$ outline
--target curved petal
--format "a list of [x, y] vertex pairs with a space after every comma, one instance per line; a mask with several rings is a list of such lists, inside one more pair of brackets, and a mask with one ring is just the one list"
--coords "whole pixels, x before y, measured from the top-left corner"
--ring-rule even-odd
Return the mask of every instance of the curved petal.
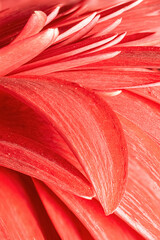
[[30, 37], [38, 33], [42, 30], [45, 25], [45, 24], [47, 17], [45, 13], [41, 11], [35, 11], [31, 16], [26, 24], [22, 30], [19, 34], [14, 40], [11, 44], [12, 44], [18, 41], [23, 40], [26, 38]]
[[60, 239], [55, 230], [49, 219], [41, 202], [32, 184], [28, 178], [16, 172], [7, 169], [0, 166], [0, 228], [0, 235], [1, 239], [12, 239], [17, 240], [36, 239], [43, 240], [47, 239], [50, 240], [54, 239], [56, 240], [60, 240]]
[[99, 93], [106, 101], [112, 108], [115, 112], [119, 114], [132, 122], [140, 128], [146, 133], [159, 143], [160, 143], [160, 111], [159, 104], [156, 103], [143, 97], [137, 95], [137, 94], [130, 92], [126, 90], [123, 90], [122, 93], [117, 96], [113, 98], [107, 97], [108, 96], [102, 93]]
[[159, 207], [160, 197], [160, 174], [159, 169], [160, 149], [159, 145], [148, 136], [142, 130], [132, 123], [124, 118], [119, 116], [121, 122], [124, 130], [127, 142], [128, 147], [129, 161], [129, 169], [127, 186], [124, 198], [123, 198], [119, 208], [115, 211], [119, 216], [147, 239], [152, 240], [158, 240], [160, 235], [160, 211]]
[[54, 38], [57, 32], [56, 29], [49, 29], [45, 31], [31, 37], [24, 40], [19, 41], [13, 44], [11, 44], [1, 49], [0, 50], [0, 76], [6, 75], [19, 67], [35, 57], [52, 44]]
[[[105, 215], [103, 210], [99, 202], [94, 199], [90, 200], [83, 199], [75, 196], [71, 194], [64, 192], [57, 188], [56, 189], [52, 186], [50, 186], [51, 190], [57, 194], [57, 195], [68, 207], [77, 217], [84, 225], [93, 237], [94, 239], [99, 240], [107, 240], [105, 239], [113, 240], [117, 239], [122, 240], [143, 240], [143, 237], [142, 237], [134, 231], [119, 218], [114, 214], [107, 216]], [[46, 187], [41, 183], [36, 181], [36, 187], [40, 190], [38, 191], [42, 191], [41, 189]], [[46, 190], [47, 192], [47, 187]]]
[[71, 149], [83, 167], [92, 183], [98, 197], [107, 214], [113, 212], [119, 203], [123, 195], [126, 182], [127, 166], [127, 157], [125, 140], [118, 120], [112, 110], [99, 97], [92, 93], [75, 85], [53, 79], [54, 80], [47, 80], [43, 77], [39, 78], [30, 77], [26, 78], [18, 79], [5, 78], [1, 79], [0, 84], [1, 88], [9, 92], [24, 101], [42, 115], [48, 119], [53, 127], [59, 132]]
[[55, 227], [61, 238], [62, 239], [73, 240], [81, 240], [85, 239], [89, 240], [93, 240], [93, 239], [88, 232], [81, 223], [75, 216], [59, 198], [48, 188], [44, 185], [40, 183], [33, 179], [35, 186], [47, 212], [52, 222]]
[[[85, 70], [81, 69], [83, 70], [75, 70], [65, 71], [54, 73], [54, 74], [57, 78], [71, 82], [75, 82], [82, 86], [86, 88], [103, 91], [121, 89], [132, 89], [136, 87], [142, 87], [151, 85], [158, 84], [160, 85], [160, 73], [156, 72], [145, 72], [140, 70], [138, 71], [131, 71], [115, 69], [102, 70], [96, 69], [89, 70]], [[146, 90], [140, 90], [138, 89], [139, 92], [142, 92]], [[53, 76], [53, 73], [48, 75], [49, 76]], [[137, 92], [136, 90], [133, 92]]]
[[[160, 104], [160, 83], [155, 84], [157, 83], [151, 85], [153, 86], [150, 87], [142, 88], [138, 89], [140, 88], [137, 88], [131, 91], [137, 94], [138, 95], [142, 96], [159, 104]], [[160, 74], [159, 72], [158, 74]]]
[[[82, 197], [91, 198], [95, 195], [90, 184], [80, 172], [65, 160], [58, 156], [52, 153], [49, 149], [45, 149], [42, 144], [38, 144], [30, 139], [27, 139], [21, 136], [16, 135], [14, 134], [11, 138], [11, 133], [9, 133], [11, 140], [14, 141], [14, 137], [16, 142], [17, 143], [13, 143], [7, 140], [0, 140], [0, 165], [7, 167], [26, 174], [39, 179], [45, 182], [48, 182], [60, 187], [65, 190]], [[24, 147], [20, 145], [26, 146]]]

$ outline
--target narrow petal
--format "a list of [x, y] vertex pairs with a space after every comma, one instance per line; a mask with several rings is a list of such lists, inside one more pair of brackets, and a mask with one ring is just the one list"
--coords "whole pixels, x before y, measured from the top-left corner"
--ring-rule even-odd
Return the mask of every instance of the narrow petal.
[[53, 21], [57, 16], [59, 12], [60, 8], [60, 5], [58, 6], [52, 10], [52, 11], [47, 17], [45, 24], [46, 25]]
[[116, 56], [120, 53], [120, 51], [116, 51], [114, 52], [109, 52], [104, 54], [102, 53], [98, 55], [87, 56], [76, 58], [72, 60], [67, 59], [67, 61], [54, 63], [49, 65], [44, 66], [35, 68], [36, 69], [27, 70], [23, 72], [22, 71], [19, 73], [13, 75], [20, 75], [45, 75], [54, 72], [70, 69], [77, 67], [84, 66], [90, 64], [99, 62], [112, 58]]
[[30, 78], [24, 79], [19, 79], [3, 78], [0, 84], [1, 88], [18, 97], [41, 115], [49, 120], [51, 125], [59, 132], [71, 149], [86, 172], [90, 180], [101, 203], [105, 210], [106, 214], [112, 213], [119, 203], [123, 195], [126, 182], [127, 166], [127, 157], [125, 141], [123, 135], [119, 122], [115, 115], [109, 107], [99, 97], [92, 93], [75, 85], [59, 81], [53, 79], [49, 81], [44, 78]]
[[55, 34], [55, 30], [53, 29], [48, 29], [48, 30], [26, 39], [13, 44], [7, 46], [1, 49], [0, 50], [0, 65], [1, 67], [0, 72], [0, 76], [6, 75], [7, 74], [16, 69], [33, 58], [39, 54], [48, 47], [52, 42]]
[[116, 50], [117, 51], [121, 51], [121, 54], [117, 55], [114, 59], [110, 59], [110, 61], [106, 61], [100, 62], [96, 64], [89, 65], [88, 67], [96, 67], [105, 68], [109, 66], [114, 66], [133, 67], [145, 67], [143, 68], [151, 67], [155, 68], [160, 67], [160, 60], [159, 62], [160, 56], [160, 48], [158, 47], [148, 47], [150, 46], [142, 47], [118, 47], [118, 44], [117, 47], [113, 48], [110, 49], [110, 51]]
[[[156, 72], [148, 72], [136, 71], [112, 70], [108, 69], [108, 71], [106, 70], [93, 69], [91, 70], [73, 70], [62, 72], [64, 71], [58, 72], [56, 73], [56, 77], [70, 82], [75, 82], [79, 84], [79, 85], [87, 88], [96, 90], [105, 91], [115, 89], [125, 89], [129, 88], [142, 87], [151, 85], [158, 84], [160, 85], [160, 73]], [[140, 95], [144, 92], [146, 88], [135, 90], [133, 91], [140, 94]], [[50, 76], [52, 75], [54, 74], [50, 74]]]
[[52, 239], [59, 240], [59, 238], [52, 225], [35, 190], [26, 177], [24, 177], [16, 172], [0, 167], [0, 199], [1, 197], [0, 206], [0, 233], [1, 239], [10, 239], [19, 240], [34, 239], [43, 240], [47, 239], [52, 240]]
[[137, 0], [133, 1], [130, 1], [126, 3], [123, 3], [119, 5], [112, 8], [106, 9], [108, 10], [103, 10], [99, 12], [101, 15], [101, 19], [100, 17], [99, 23], [106, 21], [112, 18], [116, 17], [120, 15], [124, 12], [129, 10], [141, 3], [144, 0]]
[[56, 43], [58, 43], [67, 38], [71, 36], [82, 29], [83, 28], [87, 26], [94, 18], [96, 15], [96, 13], [94, 13], [92, 14], [88, 17], [83, 20], [82, 21], [71, 28], [70, 28], [66, 31], [64, 33], [60, 34], [56, 41]]
[[62, 239], [66, 239], [70, 240], [74, 239], [75, 240], [81, 240], [85, 239], [89, 240], [93, 240], [93, 239], [86, 230], [81, 223], [60, 199], [50, 190], [45, 185], [41, 184], [35, 180], [34, 179], [34, 183], [42, 201], [51, 220], [57, 231]]
[[20, 33], [11, 44], [12, 44], [18, 41], [23, 40], [26, 38], [30, 37], [38, 33], [42, 30], [45, 25], [45, 24], [47, 17], [45, 13], [41, 11], [35, 11], [31, 16], [26, 24]]
[[30, 63], [26, 65], [19, 68], [18, 72], [23, 72], [27, 70], [28, 70], [42, 66], [51, 65], [49, 64], [55, 63], [55, 64], [59, 62], [57, 61], [63, 60], [63, 61], [67, 58], [71, 57], [75, 58], [75, 56], [83, 53], [89, 52], [94, 49], [96, 50], [98, 48], [102, 46], [105, 46], [105, 48], [110, 47], [110, 45], [114, 44], [114, 40], [117, 36], [118, 35], [114, 35], [108, 38], [105, 37], [104, 39], [97, 38], [93, 39], [91, 44], [88, 43], [90, 42], [89, 40], [85, 41], [82, 41], [81, 44], [74, 44], [74, 49], [72, 49], [73, 45], [70, 46], [65, 48], [66, 49], [61, 48], [56, 51], [56, 49], [54, 49], [54, 46], [52, 49], [50, 48], [47, 55], [49, 55], [49, 56], [54, 54], [54, 56], [48, 57], [46, 55], [45, 59], [43, 55], [43, 57], [44, 59], [36, 61], [37, 62]]

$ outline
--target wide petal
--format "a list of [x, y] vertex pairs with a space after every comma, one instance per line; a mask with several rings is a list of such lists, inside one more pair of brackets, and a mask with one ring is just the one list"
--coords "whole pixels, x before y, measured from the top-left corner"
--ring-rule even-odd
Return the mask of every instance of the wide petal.
[[134, 93], [124, 90], [123, 89], [122, 93], [117, 96], [113, 98], [108, 97], [106, 94], [100, 93], [100, 94], [112, 108], [113, 110], [119, 114], [132, 122], [140, 128], [150, 136], [156, 141], [160, 144], [160, 115], [160, 111], [159, 104], [156, 103], [150, 100], [140, 96]]
[[160, 175], [159, 170], [160, 148], [158, 144], [143, 131], [131, 122], [120, 116], [119, 117], [121, 122], [124, 130], [127, 142], [129, 158], [129, 172], [127, 186], [124, 198], [123, 198], [119, 208], [117, 209], [116, 213], [129, 224], [137, 231], [142, 234], [145, 238], [151, 240], [151, 239], [158, 240], [160, 235], [160, 212], [159, 208], [160, 196]]
[[115, 115], [109, 107], [99, 97], [92, 93], [75, 85], [55, 80], [50, 81], [43, 78], [36, 78], [32, 77], [25, 79], [15, 79], [7, 78], [1, 79], [0, 85], [2, 89], [9, 92], [23, 101], [44, 117], [48, 119], [53, 127], [59, 132], [71, 149], [86, 172], [106, 213], [109, 214], [115, 210], [123, 195], [126, 181], [127, 167], [127, 158], [125, 141], [123, 135], [119, 122]]
[[[48, 182], [60, 187], [65, 190], [82, 197], [92, 198], [95, 195], [91, 185], [83, 175], [75, 168], [64, 159], [57, 155], [52, 153], [52, 151], [43, 147], [43, 145], [37, 143], [31, 140], [18, 135], [9, 133], [10, 139], [4, 140], [5, 139], [0, 140], [0, 165], [5, 167], [10, 168], [28, 175], [39, 179], [45, 182]], [[13, 142], [15, 138], [15, 143]]]
[[[121, 69], [111, 69], [105, 70], [93, 69], [91, 70], [84, 69], [80, 70], [74, 70], [57, 72], [56, 75], [57, 78], [71, 82], [74, 82], [79, 84], [79, 85], [89, 89], [103, 91], [121, 89], [132, 89], [138, 87], [140, 87], [151, 86], [155, 84], [160, 85], [160, 73], [158, 72], [143, 71], [140, 69], [136, 71], [129, 71]], [[133, 91], [142, 95], [145, 90], [143, 90], [144, 88], [141, 90]], [[56, 74], [53, 73], [48, 75], [48, 76], [52, 76]]]
[[[101, 206], [98, 201], [94, 199], [90, 200], [83, 199], [75, 196], [71, 194], [64, 192], [57, 188], [56, 189], [52, 186], [50, 186], [51, 190], [56, 193], [56, 194], [67, 206], [77, 217], [83, 224], [93, 237], [94, 239], [99, 240], [104, 240], [108, 239], [113, 240], [117, 239], [121, 240], [143, 240], [143, 237], [142, 237], [134, 231], [119, 218], [114, 214], [107, 216], [105, 215], [103, 210]], [[39, 191], [43, 191], [41, 189], [45, 187], [42, 183], [36, 181], [36, 185]], [[46, 190], [47, 192], [47, 187]]]

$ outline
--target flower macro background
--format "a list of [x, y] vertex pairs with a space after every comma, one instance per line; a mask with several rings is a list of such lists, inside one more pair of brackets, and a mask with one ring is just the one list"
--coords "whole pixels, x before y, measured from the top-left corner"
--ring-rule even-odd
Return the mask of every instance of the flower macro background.
[[72, 1], [35, 1], [23, 0], [15, 2], [11, 0], [4, 1], [0, 0], [0, 142], [0, 239], [4, 240], [11, 239], [19, 240], [42, 239], [64, 239], [127, 240], [147, 239], [152, 240], [160, 240], [160, 126], [160, 84], [160, 4], [158, 0], [139, 0], [127, 1], [115, 0], [108, 2], [100, 0]]

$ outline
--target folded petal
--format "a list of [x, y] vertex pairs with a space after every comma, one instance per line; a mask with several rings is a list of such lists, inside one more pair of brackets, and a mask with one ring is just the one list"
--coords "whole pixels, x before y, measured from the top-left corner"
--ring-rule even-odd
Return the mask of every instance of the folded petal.
[[127, 167], [127, 157], [125, 139], [124, 140], [122, 130], [118, 120], [107, 104], [96, 95], [74, 84], [72, 84], [53, 79], [47, 80], [44, 77], [40, 78], [29, 77], [20, 79], [2, 78], [0, 84], [1, 88], [22, 100], [41, 115], [49, 120], [51, 125], [57, 130], [66, 142], [86, 172], [90, 180], [101, 203], [105, 210], [106, 214], [113, 212], [119, 203], [123, 195], [126, 181]]

